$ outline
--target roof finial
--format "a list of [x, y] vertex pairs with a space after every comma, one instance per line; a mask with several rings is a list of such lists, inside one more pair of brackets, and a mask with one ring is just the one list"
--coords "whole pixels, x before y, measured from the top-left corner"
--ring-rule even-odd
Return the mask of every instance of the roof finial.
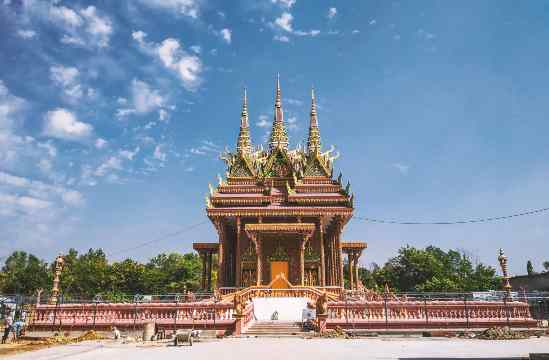
[[243, 101], [241, 115], [239, 136], [237, 142], [237, 152], [242, 155], [249, 154], [251, 150], [251, 140], [249, 128], [248, 112], [247, 101], [247, 91], [244, 87]]
[[273, 125], [271, 134], [270, 145], [271, 150], [276, 148], [280, 148], [287, 149], [288, 145], [288, 136], [284, 125], [283, 112], [281, 101], [280, 76], [277, 72], [275, 104]]
[[314, 89], [313, 87], [311, 90], [311, 103], [310, 122], [308, 139], [307, 144], [308, 154], [316, 154], [320, 153], [321, 147], [320, 131], [318, 127], [318, 124], [316, 108], [316, 100], [315, 96]]
[[[241, 116], [241, 120], [243, 120], [245, 119], [246, 124], [244, 125], [248, 126], [248, 108], [247, 95], [247, 91], [246, 87], [244, 87], [243, 102]], [[242, 122], [241, 125], [242, 127]]]
[[276, 89], [275, 106], [278, 108], [282, 107], [281, 106], [281, 98], [280, 79], [280, 75], [278, 72], [277, 74]]

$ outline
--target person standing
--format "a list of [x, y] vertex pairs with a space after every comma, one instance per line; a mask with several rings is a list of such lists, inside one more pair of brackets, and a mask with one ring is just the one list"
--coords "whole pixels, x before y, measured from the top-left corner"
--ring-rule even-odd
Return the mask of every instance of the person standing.
[[5, 320], [4, 329], [4, 333], [2, 339], [2, 344], [5, 344], [8, 338], [11, 331], [12, 331], [13, 321], [11, 314], [10, 314], [6, 316]]

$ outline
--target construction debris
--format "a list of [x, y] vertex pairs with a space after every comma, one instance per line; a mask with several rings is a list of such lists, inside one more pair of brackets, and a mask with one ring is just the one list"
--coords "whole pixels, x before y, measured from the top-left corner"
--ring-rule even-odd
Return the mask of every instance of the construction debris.
[[492, 327], [487, 329], [481, 333], [477, 336], [475, 338], [486, 340], [507, 340], [524, 339], [529, 337], [528, 333], [526, 332], [513, 330], [508, 327]]

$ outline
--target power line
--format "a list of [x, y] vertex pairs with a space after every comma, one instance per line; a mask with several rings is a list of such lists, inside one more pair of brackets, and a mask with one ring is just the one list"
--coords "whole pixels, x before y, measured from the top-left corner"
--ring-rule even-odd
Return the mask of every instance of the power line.
[[152, 244], [158, 242], [162, 241], [168, 238], [176, 236], [191, 230], [204, 224], [209, 221], [205, 220], [204, 221], [187, 226], [177, 231], [171, 233], [165, 234], [154, 239], [137, 245], [133, 247], [128, 248], [117, 251], [110, 254], [111, 257], [123, 253], [133, 251], [138, 249]]
[[549, 211], [549, 208], [541, 208], [503, 216], [493, 217], [478, 218], [462, 220], [450, 221], [427, 222], [415, 221], [409, 221], [387, 220], [373, 218], [367, 217], [353, 216], [353, 219], [363, 220], [368, 222], [375, 223], [383, 224], [406, 225], [456, 225], [463, 224], [484, 223], [505, 220], [517, 217], [527, 216], [541, 213]]

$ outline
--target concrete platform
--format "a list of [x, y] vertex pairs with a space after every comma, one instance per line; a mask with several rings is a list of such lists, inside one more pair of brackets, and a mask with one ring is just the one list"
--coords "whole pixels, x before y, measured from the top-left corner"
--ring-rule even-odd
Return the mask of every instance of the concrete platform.
[[106, 359], [129, 360], [159, 359], [166, 360], [187, 358], [192, 359], [222, 359], [227, 360], [258, 359], [265, 360], [298, 359], [332, 360], [341, 359], [349, 360], [380, 359], [454, 359], [459, 358], [506, 359], [527, 359], [530, 353], [549, 353], [549, 337], [522, 340], [493, 341], [434, 338], [402, 339], [363, 339], [355, 340], [333, 339], [307, 339], [284, 338], [276, 339], [236, 338], [196, 344], [192, 346], [175, 347], [164, 344], [123, 344], [110, 341], [98, 342], [88, 342], [52, 348], [6, 357], [15, 360], [45, 360], [64, 359], [79, 360]]

